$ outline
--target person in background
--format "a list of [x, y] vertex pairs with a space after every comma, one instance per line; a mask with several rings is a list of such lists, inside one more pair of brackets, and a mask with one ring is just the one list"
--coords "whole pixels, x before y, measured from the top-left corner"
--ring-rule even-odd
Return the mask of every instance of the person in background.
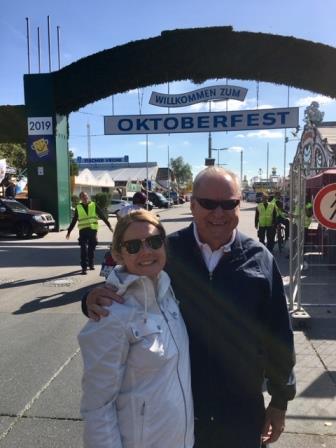
[[146, 208], [146, 199], [147, 201], [146, 195], [142, 192], [136, 192], [133, 196], [132, 201], [132, 205], [128, 205], [121, 208], [117, 214], [117, 219], [121, 219], [120, 218], [125, 216], [129, 213], [133, 211]]
[[257, 205], [255, 215], [255, 227], [258, 231], [258, 237], [260, 242], [265, 245], [265, 236], [267, 240], [266, 246], [268, 250], [272, 253], [274, 246], [275, 233], [276, 229], [277, 210], [275, 204], [271, 202], [268, 202], [268, 196], [264, 193], [262, 197], [262, 202]]
[[97, 242], [98, 218], [102, 219], [109, 229], [113, 232], [113, 230], [103, 211], [97, 206], [95, 202], [89, 200], [89, 195], [85, 192], [81, 192], [79, 196], [81, 202], [76, 207], [74, 216], [67, 231], [66, 239], [69, 239], [71, 232], [78, 221], [80, 253], [80, 260], [82, 271], [82, 275], [86, 275], [88, 266], [90, 270], [95, 270], [94, 259], [94, 253]]
[[10, 179], [5, 190], [5, 197], [11, 199], [9, 198], [14, 199], [16, 195], [16, 186], [15, 182], [11, 179]]
[[285, 240], [287, 241], [289, 238], [289, 227], [290, 225], [288, 217], [288, 213], [286, 212], [284, 208], [283, 203], [280, 198], [280, 200], [276, 200], [277, 219], [276, 220], [277, 224], [283, 224], [285, 227]]
[[147, 448], [151, 447], [170, 448], [192, 448], [194, 441], [194, 421], [191, 388], [188, 337], [167, 273], [162, 270], [166, 263], [165, 230], [155, 215], [145, 210], [139, 210], [120, 218], [116, 226], [112, 246], [112, 256], [119, 262], [106, 281], [125, 299], [124, 305], [116, 304], [114, 312], [99, 322], [88, 321], [78, 338], [84, 363], [82, 386], [81, 414], [84, 420], [84, 448]]
[[[166, 269], [169, 275], [185, 321], [190, 341], [191, 372], [195, 419], [195, 448], [260, 448], [262, 442], [269, 443], [275, 442], [284, 430], [287, 402], [295, 397], [295, 378], [292, 370], [295, 362], [293, 337], [281, 275], [273, 257], [263, 245], [241, 233], [237, 228], [239, 221], [240, 187], [236, 175], [219, 167], [209, 167], [200, 172], [194, 180], [191, 207], [193, 221], [190, 226], [168, 236], [168, 261]], [[97, 320], [113, 312], [114, 304], [109, 311], [106, 306], [123, 299], [107, 286], [93, 289], [83, 298], [82, 305], [84, 313]], [[266, 410], [262, 391], [265, 379], [271, 400]]]

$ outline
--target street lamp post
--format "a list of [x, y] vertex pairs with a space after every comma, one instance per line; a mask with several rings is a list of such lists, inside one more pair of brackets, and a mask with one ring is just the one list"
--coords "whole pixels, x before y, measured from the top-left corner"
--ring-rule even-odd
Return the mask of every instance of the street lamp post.
[[222, 151], [230, 149], [227, 147], [223, 147], [225, 148], [212, 148], [212, 151], [217, 151], [217, 166], [220, 166], [219, 161], [219, 152]]
[[240, 179], [241, 185], [242, 187], [243, 177], [243, 148], [241, 149], [240, 160]]

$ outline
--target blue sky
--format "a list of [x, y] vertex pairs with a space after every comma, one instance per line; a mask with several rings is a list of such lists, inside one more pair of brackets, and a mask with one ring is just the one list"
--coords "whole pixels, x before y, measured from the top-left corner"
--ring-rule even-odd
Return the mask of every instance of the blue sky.
[[[233, 26], [234, 30], [271, 33], [292, 36], [326, 44], [336, 47], [336, 35], [334, 31], [336, 4], [334, 0], [277, 1], [261, 0], [238, 0], [234, 2], [223, 0], [185, 0], [156, 1], [150, 0], [125, 0], [121, 1], [109, 0], [82, 1], [78, 0], [12, 0], [3, 2], [0, 20], [0, 104], [24, 104], [23, 76], [27, 71], [26, 16], [30, 18], [31, 52], [31, 73], [37, 73], [37, 27], [40, 27], [42, 58], [42, 72], [48, 72], [47, 35], [47, 16], [50, 15], [52, 42], [52, 69], [57, 70], [56, 26], [60, 26], [61, 38], [61, 65], [65, 66], [85, 56], [134, 40], [158, 36], [162, 30], [211, 26]], [[146, 152], [145, 136], [103, 136], [103, 116], [112, 114], [112, 101], [110, 97], [87, 106], [79, 111], [70, 115], [70, 131], [69, 146], [76, 156], [87, 156], [87, 123], [91, 124], [91, 152], [93, 157], [115, 157], [129, 155], [131, 161], [144, 161]], [[269, 169], [274, 166], [279, 174], [283, 175], [284, 130], [267, 131], [242, 132], [212, 133], [212, 143], [214, 148], [228, 147], [230, 149], [219, 153], [220, 162], [240, 174], [240, 150], [244, 151], [243, 171], [249, 179], [257, 174], [260, 167], [266, 175], [267, 145], [269, 145]], [[149, 136], [149, 160], [158, 162], [160, 166], [167, 166], [168, 148], [171, 158], [182, 156], [192, 167], [195, 174], [202, 168], [208, 152], [208, 133], [153, 135]], [[139, 101], [142, 97], [142, 113], [163, 113], [164, 109], [148, 105], [152, 90], [167, 93], [167, 85], [158, 85], [114, 96], [114, 114], [139, 114]], [[314, 100], [320, 102], [320, 109], [325, 112], [324, 121], [335, 121], [336, 107], [335, 101], [312, 92], [295, 89], [289, 89], [289, 106], [300, 106], [300, 122], [301, 126], [304, 108]], [[287, 107], [287, 87], [266, 83], [259, 83], [259, 107]], [[229, 101], [228, 110], [256, 109], [257, 83], [229, 79], [229, 84], [245, 87], [248, 91], [245, 102]], [[170, 93], [186, 92], [206, 85], [225, 84], [224, 80], [209, 80], [201, 86], [186, 82], [170, 83]], [[293, 140], [287, 144], [287, 162], [291, 161], [295, 153], [297, 141]], [[208, 105], [203, 103], [186, 109], [178, 108], [176, 112], [208, 110]], [[216, 103], [211, 110], [226, 109], [225, 103]], [[213, 155], [217, 160], [217, 151]]]

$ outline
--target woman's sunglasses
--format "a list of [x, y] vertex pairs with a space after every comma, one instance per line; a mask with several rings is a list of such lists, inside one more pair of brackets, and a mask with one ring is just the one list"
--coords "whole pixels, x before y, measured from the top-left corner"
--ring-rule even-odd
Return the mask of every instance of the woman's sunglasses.
[[201, 207], [208, 210], [214, 210], [218, 207], [220, 207], [224, 210], [232, 210], [236, 208], [240, 203], [240, 199], [235, 199], [218, 201], [210, 199], [202, 198], [195, 198]]
[[164, 240], [164, 238], [160, 235], [153, 235], [155, 236], [151, 236], [144, 239], [138, 239], [128, 240], [121, 243], [120, 247], [125, 247], [126, 251], [130, 254], [137, 254], [141, 249], [144, 245], [154, 250], [157, 250], [161, 248], [163, 244]]

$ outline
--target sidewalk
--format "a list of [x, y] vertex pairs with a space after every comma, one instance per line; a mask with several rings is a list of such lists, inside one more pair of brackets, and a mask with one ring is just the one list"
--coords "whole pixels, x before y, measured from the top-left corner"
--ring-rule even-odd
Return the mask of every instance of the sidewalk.
[[[302, 304], [330, 304], [322, 306], [305, 306], [311, 318], [307, 324], [294, 332], [297, 361], [295, 371], [297, 379], [297, 396], [288, 406], [285, 432], [277, 443], [273, 444], [274, 448], [311, 447], [336, 448], [336, 307], [329, 306], [336, 303], [336, 293], [330, 294], [329, 274], [324, 271], [324, 282], [321, 282], [321, 270], [311, 268], [303, 272]], [[283, 276], [286, 289], [288, 288], [288, 261], [285, 250], [283, 254], [274, 253]]]

